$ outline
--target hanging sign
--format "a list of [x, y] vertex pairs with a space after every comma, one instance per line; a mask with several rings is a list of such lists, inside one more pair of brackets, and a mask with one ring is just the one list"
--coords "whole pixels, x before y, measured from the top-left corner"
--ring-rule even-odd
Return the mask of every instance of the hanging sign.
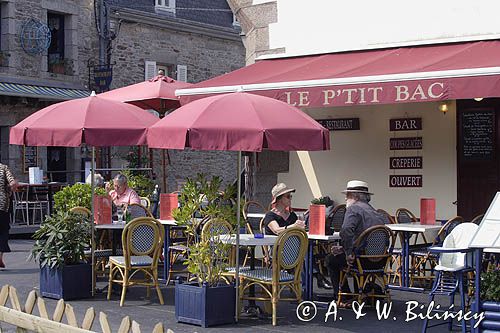
[[335, 119], [325, 119], [317, 120], [317, 122], [321, 124], [324, 127], [331, 131], [348, 130], [359, 130], [360, 128], [360, 123], [359, 118], [339, 118]]
[[422, 137], [407, 137], [403, 138], [390, 138], [390, 150], [407, 150], [422, 149]]
[[409, 156], [405, 157], [391, 157], [390, 160], [390, 169], [422, 169], [423, 161], [423, 157], [419, 156]]
[[390, 175], [389, 178], [389, 187], [404, 188], [418, 187], [422, 187], [422, 175]]
[[94, 72], [94, 79], [95, 85], [99, 92], [103, 92], [108, 91], [111, 84], [113, 75], [112, 71], [112, 67], [109, 65], [104, 65], [100, 66], [94, 66], [93, 70]]
[[422, 130], [422, 119], [420, 118], [399, 118], [397, 119], [390, 119], [390, 131], [405, 131]]

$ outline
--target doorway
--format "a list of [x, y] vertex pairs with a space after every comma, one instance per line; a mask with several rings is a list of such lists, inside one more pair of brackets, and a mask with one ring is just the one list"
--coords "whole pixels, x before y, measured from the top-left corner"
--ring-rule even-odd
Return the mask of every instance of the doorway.
[[67, 176], [66, 172], [67, 170], [66, 151], [66, 147], [47, 147], [47, 170], [49, 181], [60, 182], [67, 182]]
[[457, 213], [468, 222], [475, 216], [486, 212], [496, 192], [500, 190], [500, 161], [498, 151], [498, 145], [500, 132], [498, 119], [500, 114], [500, 99], [484, 99], [478, 102], [474, 100], [457, 100], [457, 169]]

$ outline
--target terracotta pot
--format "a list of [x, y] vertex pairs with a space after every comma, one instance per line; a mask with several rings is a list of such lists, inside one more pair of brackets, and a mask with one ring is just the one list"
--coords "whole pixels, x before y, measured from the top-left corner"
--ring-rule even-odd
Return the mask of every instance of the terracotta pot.
[[175, 193], [163, 193], [161, 194], [160, 195], [160, 219], [165, 220], [173, 220], [173, 218], [172, 213], [173, 209], [178, 208], [178, 195]]
[[325, 221], [326, 205], [321, 205], [311, 204], [309, 208], [309, 233], [317, 235], [325, 235]]

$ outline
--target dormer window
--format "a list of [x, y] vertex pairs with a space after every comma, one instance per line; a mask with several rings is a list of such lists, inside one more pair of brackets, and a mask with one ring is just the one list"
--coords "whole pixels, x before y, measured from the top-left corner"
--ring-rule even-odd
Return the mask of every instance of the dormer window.
[[155, 11], [158, 12], [169, 12], [175, 14], [176, 8], [176, 1], [174, 0], [155, 0]]

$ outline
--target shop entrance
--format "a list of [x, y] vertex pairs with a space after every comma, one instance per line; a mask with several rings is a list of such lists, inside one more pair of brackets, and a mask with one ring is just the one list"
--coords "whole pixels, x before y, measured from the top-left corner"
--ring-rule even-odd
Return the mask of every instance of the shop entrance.
[[66, 153], [66, 147], [47, 147], [47, 172], [49, 177], [49, 181], [63, 182], [67, 182], [67, 177], [66, 170], [67, 172]]
[[498, 118], [500, 114], [500, 99], [484, 99], [479, 102], [472, 100], [457, 100], [457, 177], [457, 213], [469, 222], [476, 215], [485, 213], [496, 192], [500, 190], [500, 161], [498, 151], [498, 147], [500, 131]]

